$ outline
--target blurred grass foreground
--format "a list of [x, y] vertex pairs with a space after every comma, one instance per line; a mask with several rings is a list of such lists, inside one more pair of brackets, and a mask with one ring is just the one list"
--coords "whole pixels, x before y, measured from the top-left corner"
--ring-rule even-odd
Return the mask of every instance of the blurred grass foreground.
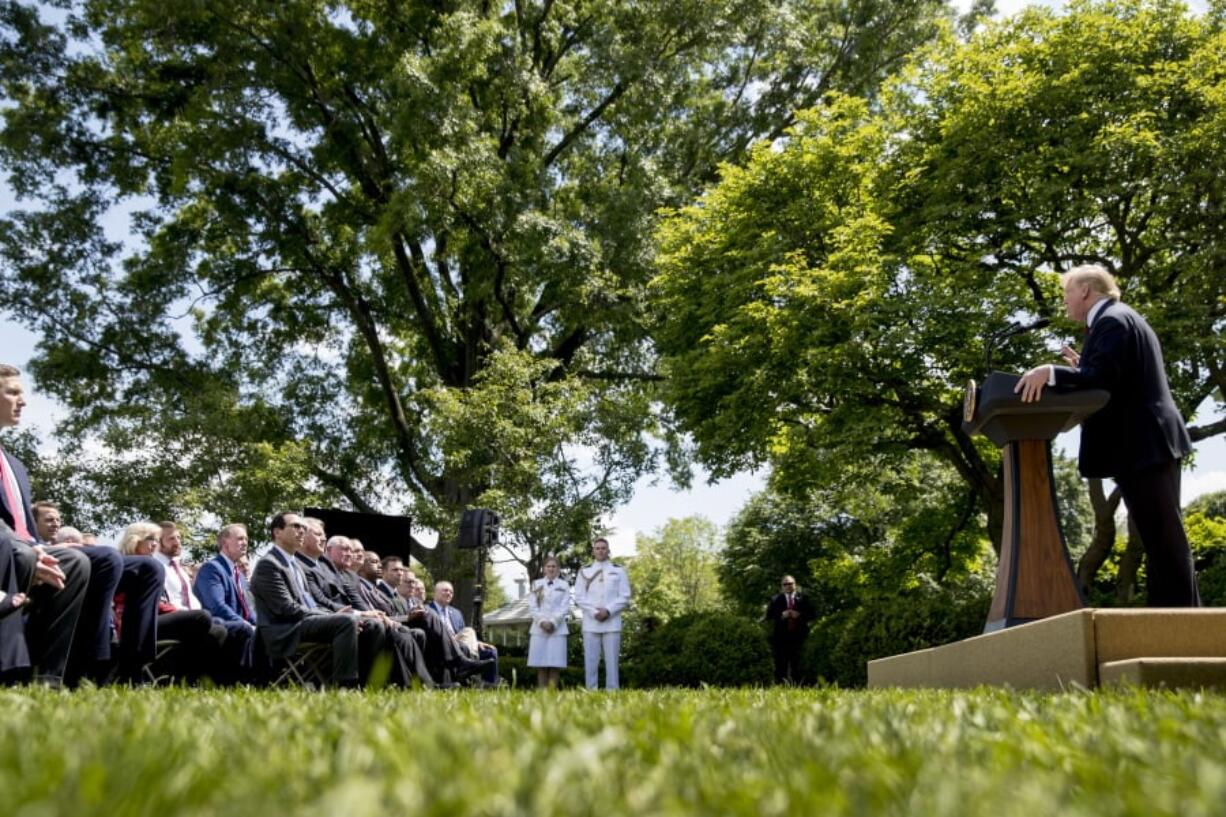
[[333, 817], [372, 815], [559, 815], [905, 815], [1213, 815], [1226, 813], [1226, 698], [1215, 695], [1135, 691], [1020, 694], [1003, 691], [675, 690], [590, 694], [578, 691], [544, 694], [510, 690], [474, 693], [91, 689], [69, 693], [32, 689], [0, 690], [0, 813], [13, 817], [41, 815], [327, 815]]

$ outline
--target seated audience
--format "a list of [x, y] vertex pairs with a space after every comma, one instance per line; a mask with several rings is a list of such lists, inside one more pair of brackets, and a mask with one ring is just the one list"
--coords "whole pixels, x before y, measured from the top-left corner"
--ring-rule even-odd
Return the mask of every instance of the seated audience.
[[[215, 624], [210, 613], [202, 608], [192, 595], [178, 564], [178, 552], [173, 558], [161, 549], [163, 527], [151, 522], [129, 524], [121, 537], [118, 549], [126, 555], [151, 556], [167, 567], [167, 583], [174, 577], [173, 590], [168, 592], [166, 583], [158, 602], [158, 639], [180, 642], [181, 648], [176, 655], [177, 674], [193, 679], [216, 673], [215, 680], [228, 680], [234, 676], [233, 667], [224, 659], [222, 650], [228, 632], [220, 623]], [[127, 602], [123, 592], [116, 594], [117, 616]], [[178, 594], [178, 604], [171, 593]]]
[[[80, 619], [74, 636], [65, 679], [71, 686], [86, 678], [100, 684], [112, 678], [122, 682], [144, 684], [143, 667], [154, 659], [156, 653], [158, 602], [164, 580], [164, 570], [150, 556], [124, 555], [116, 549], [69, 544], [71, 549], [84, 555], [90, 563], [90, 577]], [[32, 506], [38, 534], [43, 541], [54, 541], [62, 525], [60, 510], [53, 502], [39, 501]], [[124, 594], [123, 619], [114, 621], [114, 599], [117, 593]], [[120, 632], [118, 661], [112, 662], [112, 639], [115, 632]]]
[[[464, 618], [460, 611], [451, 605], [455, 590], [449, 581], [441, 581], [435, 584], [434, 601], [428, 605], [440, 618], [446, 631], [454, 638], [465, 628]], [[470, 657], [490, 662], [482, 677], [487, 685], [497, 685], [499, 680], [497, 666], [498, 652], [494, 645], [483, 642], [475, 642], [475, 633], [473, 639], [476, 644], [476, 650], [468, 649]]]
[[84, 536], [77, 528], [69, 526], [62, 526], [56, 533], [51, 543], [58, 545], [85, 546]]
[[217, 535], [218, 554], [201, 565], [194, 582], [194, 591], [202, 607], [206, 609], [232, 633], [246, 633], [248, 638], [254, 636], [256, 622], [253, 605], [249, 603], [244, 591], [247, 581], [240, 566], [240, 560], [245, 557], [248, 545], [248, 535], [245, 526], [233, 522], [221, 528]]
[[30, 667], [30, 659], [26, 641], [22, 614], [26, 596], [18, 582], [14, 548], [9, 535], [0, 533], [0, 679], [13, 678], [28, 671]]
[[306, 527], [297, 514], [281, 512], [274, 517], [270, 525], [273, 547], [257, 562], [252, 580], [252, 592], [255, 597], [258, 633], [271, 658], [292, 657], [302, 641], [326, 643], [331, 646], [332, 683], [339, 686], [357, 686], [359, 674], [358, 638], [358, 618], [350, 613], [332, 613], [318, 607], [307, 591], [305, 580], [295, 557], [302, 544]]
[[396, 604], [398, 611], [400, 606], [397, 602], [399, 597], [396, 589], [400, 582], [401, 575], [406, 569], [401, 558], [392, 554], [383, 558], [381, 567], [380, 576], [375, 583], [376, 588]]

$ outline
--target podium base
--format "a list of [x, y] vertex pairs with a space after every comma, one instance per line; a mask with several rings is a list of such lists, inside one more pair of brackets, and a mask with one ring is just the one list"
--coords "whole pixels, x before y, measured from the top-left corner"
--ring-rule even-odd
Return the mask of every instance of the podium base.
[[1075, 687], [1094, 688], [1106, 683], [1131, 683], [1147, 686], [1226, 688], [1226, 608], [1177, 609], [1155, 608], [1147, 609], [1085, 609], [1013, 626], [1002, 625], [994, 631], [939, 647], [879, 659], [868, 662], [868, 687], [969, 688], [982, 685], [1054, 691]]

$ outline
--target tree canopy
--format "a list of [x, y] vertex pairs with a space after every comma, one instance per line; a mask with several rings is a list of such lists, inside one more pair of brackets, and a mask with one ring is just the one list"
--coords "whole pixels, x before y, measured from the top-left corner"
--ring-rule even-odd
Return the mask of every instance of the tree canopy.
[[688, 613], [712, 611], [724, 606], [717, 570], [723, 539], [718, 526], [702, 516], [693, 516], [680, 519], [670, 519], [650, 535], [638, 534], [636, 540], [636, 555], [629, 561], [627, 569], [635, 595], [634, 615], [641, 620], [649, 619], [658, 624]]
[[[695, 204], [673, 211], [659, 229], [657, 337], [667, 375], [666, 392], [681, 428], [695, 435], [699, 458], [718, 475], [769, 462], [779, 483], [800, 491], [862, 477], [871, 485], [883, 470], [927, 450], [953, 466], [977, 496], [998, 542], [1002, 497], [995, 450], [961, 431], [962, 384], [983, 372], [987, 332], [1019, 316], [1050, 316], [1069, 338], [1076, 330], [1063, 319], [1056, 273], [1080, 262], [1102, 262], [1115, 272], [1127, 301], [1146, 314], [1163, 342], [1175, 397], [1187, 417], [1210, 395], [1222, 400], [1226, 298], [1220, 281], [1226, 244], [1218, 227], [1226, 204], [1226, 159], [1219, 146], [1226, 127], [1226, 37], [1216, 16], [1193, 17], [1182, 4], [1160, 0], [1071, 3], [1065, 14], [1034, 7], [1009, 20], [988, 24], [964, 41], [950, 34], [920, 52], [887, 88], [878, 106], [846, 96], [805, 112], [781, 140], [757, 144], [744, 167], [723, 166], [720, 179]], [[1019, 369], [1054, 356], [1042, 338], [1028, 335], [997, 352], [998, 367]], [[1226, 431], [1226, 421], [1193, 425], [1195, 440]]]
[[[951, 15], [944, 0], [788, 0], [784, 2], [539, 0], [513, 3], [288, 0], [272, 4], [91, 0], [35, 5], [9, 0], [0, 5], [0, 75], [5, 103], [0, 158], [14, 192], [30, 205], [0, 220], [0, 308], [42, 333], [34, 377], [72, 410], [62, 433], [79, 474], [111, 475], [92, 507], [100, 519], [116, 522], [152, 503], [255, 518], [308, 496], [365, 510], [407, 511], [444, 532], [440, 549], [415, 554], [437, 572], [448, 572], [457, 511], [471, 505], [493, 505], [532, 558], [586, 539], [593, 519], [626, 497], [638, 475], [656, 466], [661, 434], [650, 391], [658, 378], [644, 320], [656, 209], [689, 200], [724, 161], [740, 162], [749, 143], [784, 133], [801, 109], [837, 90], [866, 97]], [[134, 236], [108, 234], [118, 214], [130, 217]]]

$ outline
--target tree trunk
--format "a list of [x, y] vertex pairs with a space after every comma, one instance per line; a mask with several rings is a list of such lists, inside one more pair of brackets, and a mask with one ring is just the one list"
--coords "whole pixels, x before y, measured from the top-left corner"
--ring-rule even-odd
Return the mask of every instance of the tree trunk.
[[1088, 594], [1100, 568], [1109, 557], [1114, 547], [1116, 534], [1115, 514], [1121, 500], [1121, 493], [1117, 486], [1108, 497], [1104, 492], [1102, 479], [1089, 479], [1088, 483], [1089, 495], [1095, 518], [1094, 534], [1090, 545], [1078, 564], [1077, 573], [1083, 592]]
[[1126, 550], [1121, 560], [1117, 581], [1116, 594], [1117, 601], [1123, 606], [1131, 603], [1136, 594], [1137, 575], [1144, 553], [1144, 548], [1139, 535], [1130, 517], [1128, 524], [1129, 537]]

